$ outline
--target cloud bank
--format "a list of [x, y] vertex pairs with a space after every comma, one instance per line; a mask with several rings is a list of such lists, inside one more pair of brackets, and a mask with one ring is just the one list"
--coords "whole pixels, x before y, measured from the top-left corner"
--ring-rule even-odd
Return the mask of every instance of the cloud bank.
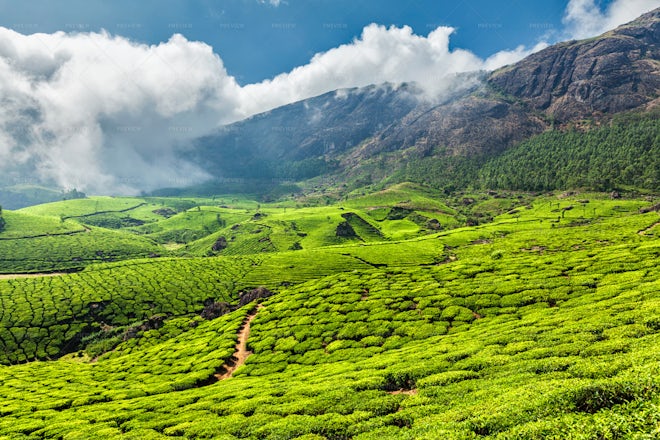
[[44, 182], [91, 192], [128, 194], [160, 187], [192, 185], [209, 177], [190, 163], [181, 160], [191, 140], [213, 131], [220, 126], [272, 108], [340, 88], [388, 82], [418, 81], [437, 92], [447, 84], [442, 80], [458, 72], [482, 69], [485, 63], [468, 51], [447, 49], [452, 28], [438, 28], [427, 37], [416, 36], [409, 27], [398, 28], [370, 25], [352, 42], [315, 56], [305, 65], [267, 81], [242, 87], [227, 73], [219, 56], [206, 44], [187, 40], [179, 34], [158, 45], [144, 45], [105, 33], [64, 33], [23, 35], [0, 27], [0, 168], [3, 184], [17, 182]]
[[[70, 34], [63, 33], [23, 35], [0, 27], [0, 166], [4, 180], [52, 182], [65, 188], [75, 188], [104, 193], [109, 192], [128, 193], [179, 182], [184, 184], [203, 180], [206, 176], [193, 167], [177, 160], [177, 155], [193, 138], [207, 133], [210, 127], [235, 119], [240, 89], [233, 78], [227, 75], [220, 58], [206, 44], [188, 41], [180, 35], [174, 35], [167, 43], [151, 46], [140, 45], [106, 33]], [[32, 172], [26, 180], [25, 172]]]
[[[333, 90], [385, 82], [396, 83], [416, 80], [429, 94], [437, 95], [455, 86], [455, 74], [475, 70], [490, 70], [516, 61], [546, 45], [542, 42], [532, 48], [521, 47], [498, 53], [484, 60], [465, 50], [450, 50], [449, 41], [454, 28], [440, 26], [425, 36], [415, 35], [410, 27], [386, 27], [373, 24], [364, 28], [361, 36], [349, 43], [315, 55], [309, 63], [260, 83], [241, 86], [227, 72], [220, 57], [207, 44], [186, 40], [182, 35], [174, 35], [166, 42], [156, 45], [139, 44], [107, 33], [64, 33], [23, 35], [5, 28], [0, 29], [0, 184], [43, 182], [100, 194], [129, 194], [161, 187], [193, 185], [209, 177], [198, 168], [182, 159], [192, 139], [210, 133], [222, 125], [286, 104]], [[617, 0], [604, 13], [596, 8], [592, 0], [571, 0], [565, 18], [567, 29], [590, 35], [625, 21], [653, 7], [658, 0]]]
[[597, 35], [614, 28], [620, 25], [633, 20], [644, 13], [660, 6], [660, 0], [616, 0], [609, 5], [604, 11], [596, 4], [595, 0], [571, 0], [567, 6], [563, 20], [569, 38], [577, 39], [588, 38]]

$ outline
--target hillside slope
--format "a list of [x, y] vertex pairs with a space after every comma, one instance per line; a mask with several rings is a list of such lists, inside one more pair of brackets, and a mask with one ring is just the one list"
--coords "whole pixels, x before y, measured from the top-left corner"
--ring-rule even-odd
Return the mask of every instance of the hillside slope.
[[[62, 279], [0, 281], [4, 314], [21, 326], [3, 331], [3, 352], [23, 355], [36, 347], [29, 340], [38, 337], [48, 356], [78, 315], [91, 315], [114, 342], [104, 350], [102, 337], [85, 350], [56, 360], [0, 366], [0, 435], [10, 438], [119, 438], [322, 439], [609, 438], [646, 438], [660, 427], [659, 341], [660, 279], [655, 263], [660, 256], [657, 212], [639, 213], [650, 204], [640, 200], [611, 200], [593, 194], [589, 203], [580, 197], [539, 198], [523, 210], [499, 216], [493, 224], [444, 232], [424, 241], [449, 249], [452, 257], [441, 263], [423, 264], [414, 251], [380, 267], [356, 264], [352, 270], [322, 274], [284, 285], [268, 275], [299, 272], [273, 260], [243, 265], [248, 272], [260, 271], [260, 280], [277, 292], [218, 318], [201, 315], [203, 292], [228, 287], [220, 281], [214, 288], [213, 271], [222, 277], [236, 265], [230, 260], [215, 259], [215, 268], [200, 260], [135, 263], [147, 266], [170, 264], [174, 270], [157, 283], [170, 286], [166, 296], [135, 297], [130, 289], [158, 292], [158, 285], [137, 286], [148, 271], [118, 262]], [[168, 319], [158, 314], [138, 326], [128, 328], [107, 320], [118, 307], [117, 317], [149, 313], [149, 306], [156, 313], [176, 313]], [[245, 325], [250, 325], [245, 363], [224, 380], [225, 366], [231, 365]], [[117, 296], [110, 288], [97, 300], [104, 279], [124, 288]], [[187, 276], [190, 286], [179, 283], [176, 274], [200, 273], [200, 280]], [[42, 326], [41, 319], [55, 316], [66, 321]], [[184, 302], [188, 287], [196, 289], [196, 301]], [[25, 295], [37, 282], [43, 286], [39, 295]], [[389, 257], [383, 251], [362, 258]], [[67, 314], [53, 314], [54, 308], [68, 309]]]
[[301, 180], [327, 172], [334, 166], [331, 158], [353, 148], [360, 142], [402, 117], [419, 104], [418, 100], [422, 92], [411, 85], [394, 86], [386, 84], [358, 89], [340, 90], [288, 105], [228, 126], [220, 130], [217, 134], [198, 140], [195, 152], [196, 160], [215, 176], [226, 178], [275, 179]]
[[645, 106], [659, 97], [660, 79], [660, 8], [595, 39], [569, 42], [553, 46], [530, 56], [525, 60], [510, 67], [498, 70], [489, 77], [488, 82], [503, 93], [522, 99], [534, 110], [542, 111], [561, 122], [605, 114], [611, 114]]

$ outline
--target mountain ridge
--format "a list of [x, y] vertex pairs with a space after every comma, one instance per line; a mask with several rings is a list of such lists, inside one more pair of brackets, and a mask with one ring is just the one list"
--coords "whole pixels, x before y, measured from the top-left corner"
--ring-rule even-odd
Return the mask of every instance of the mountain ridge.
[[380, 170], [371, 174], [378, 181], [394, 174], [406, 163], [388, 158], [398, 152], [404, 157], [453, 157], [484, 158], [497, 156], [516, 144], [548, 130], [573, 126], [589, 118], [599, 123], [619, 113], [635, 110], [644, 111], [657, 106], [660, 87], [660, 7], [629, 23], [591, 39], [562, 42], [537, 52], [518, 62], [489, 73], [479, 72], [459, 75], [452, 84], [462, 84], [439, 102], [431, 102], [415, 84], [379, 85], [335, 91], [275, 109], [223, 128], [217, 133], [199, 140], [196, 145], [195, 160], [214, 176], [220, 178], [230, 177], [250, 180], [301, 181], [319, 176], [329, 176], [330, 181], [336, 182], [372, 172], [364, 165], [380, 161]]
[[603, 113], [617, 113], [639, 107], [657, 98], [660, 87], [660, 49], [657, 44], [660, 39], [660, 8], [634, 21], [591, 39], [561, 43], [542, 50], [513, 65], [496, 70], [489, 76], [488, 83], [504, 93], [524, 99], [536, 110], [545, 111], [560, 121], [573, 120]]

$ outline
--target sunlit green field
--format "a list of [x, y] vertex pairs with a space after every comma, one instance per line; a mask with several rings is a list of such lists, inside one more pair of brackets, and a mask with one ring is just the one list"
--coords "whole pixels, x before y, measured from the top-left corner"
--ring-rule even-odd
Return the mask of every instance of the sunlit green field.
[[[660, 269], [660, 214], [640, 211], [657, 203], [657, 199], [626, 198], [613, 200], [602, 194], [547, 195], [541, 196], [467, 194], [454, 201], [404, 184], [394, 189], [325, 206], [231, 205], [199, 199], [200, 206], [171, 206], [171, 217], [150, 221], [148, 211], [140, 216], [146, 223], [114, 230], [92, 227], [92, 231], [147, 241], [158, 251], [166, 244], [155, 235], [182, 229], [211, 232], [158, 257], [134, 259], [128, 254], [114, 262], [89, 262], [81, 272], [59, 276], [0, 280], [0, 438], [424, 439], [519, 438], [654, 438], [660, 435]], [[217, 380], [215, 376], [233, 356], [240, 329], [249, 313], [256, 313], [247, 344], [251, 353], [230, 379]], [[275, 296], [239, 307], [239, 292], [265, 285]], [[213, 301], [231, 304], [236, 310], [213, 320], [199, 315]], [[75, 236], [82, 219], [51, 217], [45, 229], [59, 227]], [[346, 220], [356, 235], [336, 236], [337, 226]], [[224, 250], [210, 250], [221, 235], [228, 241]], [[441, 227], [426, 225], [433, 214]], [[167, 200], [152, 203], [168, 207]]]
[[[315, 249], [331, 246], [406, 240], [465, 225], [465, 215], [432, 198], [433, 192], [418, 186], [403, 184], [369, 196], [356, 196], [335, 204], [319, 206], [297, 206], [291, 201], [263, 204], [237, 196], [219, 196], [212, 198], [142, 198], [92, 197], [44, 204], [15, 211], [5, 211], [6, 227], [0, 234], [0, 273], [27, 273], [80, 270], [92, 264], [146, 257], [186, 256], [191, 257], [253, 255]], [[342, 224], [348, 224], [348, 232], [344, 234], [337, 232]], [[220, 239], [225, 245], [216, 246]]]

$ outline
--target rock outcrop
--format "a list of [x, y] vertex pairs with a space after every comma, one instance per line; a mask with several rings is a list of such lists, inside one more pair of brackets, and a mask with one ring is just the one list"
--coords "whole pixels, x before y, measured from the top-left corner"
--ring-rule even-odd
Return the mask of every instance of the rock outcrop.
[[562, 122], [588, 117], [616, 113], [644, 106], [657, 98], [660, 87], [660, 50], [658, 46], [660, 39], [660, 8], [634, 21], [593, 39], [557, 44], [532, 55], [517, 64], [495, 71], [487, 81], [499, 91], [523, 100], [534, 110], [542, 111]]

